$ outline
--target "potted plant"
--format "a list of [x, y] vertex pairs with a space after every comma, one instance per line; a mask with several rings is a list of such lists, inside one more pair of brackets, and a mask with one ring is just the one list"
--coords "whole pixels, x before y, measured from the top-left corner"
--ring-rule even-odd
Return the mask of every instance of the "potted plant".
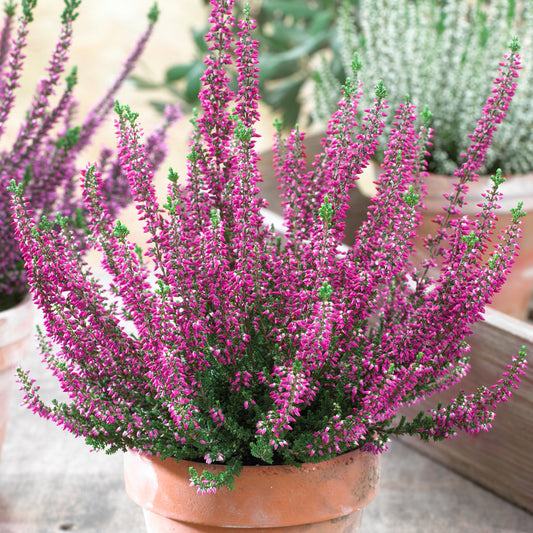
[[[473, 433], [490, 428], [496, 404], [509, 399], [526, 367], [524, 349], [512, 359], [495, 385], [461, 393], [447, 403], [405, 419], [400, 410], [460, 381], [469, 371], [467, 335], [506, 276], [517, 252], [522, 212], [518, 204], [488, 261], [483, 258], [493, 226], [503, 177], [496, 172], [477, 218], [446, 219], [432, 244], [446, 256], [438, 276], [413, 264], [411, 257], [423, 192], [424, 158], [431, 133], [426, 123], [417, 131], [414, 105], [406, 102], [399, 107], [369, 215], [349, 251], [340, 247], [348, 191], [375, 151], [384, 126], [386, 89], [378, 83], [373, 104], [359, 125], [355, 122], [360, 91], [356, 80], [347, 80], [339, 106], [330, 119], [322, 153], [305, 173], [304, 134], [295, 128], [286, 140], [277, 137], [275, 165], [284, 199], [284, 236], [264, 224], [264, 202], [258, 195], [257, 155], [255, 151], [258, 92], [257, 42], [250, 35], [254, 25], [246, 9], [234, 38], [233, 1], [213, 0], [201, 102], [203, 113], [195, 116], [185, 185], [171, 169], [166, 204], [158, 204], [135, 112], [116, 103], [119, 156], [151, 248], [143, 255], [128, 239], [128, 229], [113, 217], [101, 197], [103, 178], [97, 165], [89, 165], [83, 173], [83, 199], [88, 213], [89, 245], [100, 251], [112, 283], [104, 285], [83, 262], [68, 219], [59, 215], [56, 224], [33, 218], [25, 199], [23, 183], [12, 182], [13, 217], [33, 296], [43, 313], [46, 330], [40, 337], [43, 356], [62, 387], [64, 398], [46, 404], [28, 372], [18, 370], [28, 408], [106, 452], [125, 451], [126, 487], [131, 497], [144, 507], [148, 530], [207, 531], [270, 528], [289, 532], [306, 523], [310, 531], [357, 531], [362, 507], [375, 496], [380, 457], [392, 435], [407, 434], [440, 441], [462, 431]], [[514, 93], [518, 66], [518, 45], [514, 40], [456, 175], [460, 194], [475, 176]], [[236, 94], [230, 90], [228, 69], [234, 64], [239, 83]], [[463, 196], [449, 198], [448, 211], [459, 209]]]
[[[135, 66], [152, 32], [158, 13], [156, 6], [149, 13], [148, 27], [139, 40], [110, 89], [81, 122], [76, 116], [77, 103], [75, 99], [76, 67], [65, 77], [74, 21], [77, 17], [80, 0], [65, 0], [61, 21], [61, 31], [50, 59], [46, 74], [36, 87], [33, 100], [12, 144], [0, 152], [0, 266], [0, 449], [7, 420], [7, 406], [14, 367], [26, 351], [31, 340], [33, 327], [30, 298], [26, 297], [28, 290], [22, 257], [16, 241], [10, 214], [10, 199], [7, 188], [13, 178], [22, 185], [32, 210], [38, 217], [51, 217], [58, 211], [76, 222], [76, 240], [85, 241], [85, 210], [79, 194], [77, 158], [92, 140], [96, 131], [112, 109], [116, 93]], [[36, 0], [23, 0], [18, 21], [16, 4], [10, 0], [4, 6], [4, 21], [0, 36], [0, 135], [4, 134], [14, 103], [19, 80], [24, 64], [24, 54], [29, 27], [33, 19]], [[130, 201], [126, 179], [112, 150], [104, 148], [101, 153], [101, 165], [106, 178], [102, 193], [111, 213], [116, 213]], [[175, 111], [169, 110], [161, 127], [152, 133], [148, 141], [151, 163], [157, 167], [163, 160], [165, 153], [164, 141], [168, 127], [177, 117]]]
[[[490, 95], [490, 85], [495, 73], [495, 55], [514, 34], [520, 38], [523, 63], [529, 66], [533, 60], [533, 48], [530, 36], [533, 28], [533, 12], [530, 3], [510, 0], [487, 0], [472, 2], [457, 0], [419, 2], [410, 0], [359, 0], [355, 2], [346, 2], [340, 12], [337, 29], [345, 72], [349, 71], [355, 53], [362, 67], [357, 75], [364, 85], [381, 78], [390, 89], [389, 100], [395, 106], [408, 94], [417, 107], [429, 106], [433, 115], [431, 125], [439, 133], [429, 150], [426, 206], [427, 211], [420, 234], [424, 236], [435, 231], [434, 219], [442, 214], [442, 195], [453, 193], [453, 172], [468, 146], [468, 134], [476, 123], [479, 108]], [[518, 82], [516, 94], [508, 111], [508, 118], [498, 129], [480, 172], [482, 176], [471, 185], [466, 197], [466, 210], [473, 216], [484, 192], [490, 183], [490, 176], [500, 167], [507, 178], [502, 188], [504, 199], [501, 213], [507, 215], [520, 198], [524, 203], [524, 211], [529, 212], [533, 207], [533, 122], [531, 106], [533, 95], [533, 71], [527, 67]], [[491, 304], [498, 309], [523, 320], [527, 319], [533, 290], [533, 272], [530, 267], [533, 256], [533, 227], [529, 216], [524, 223], [521, 253], [505, 286]], [[325, 61], [318, 70], [315, 97], [317, 114], [324, 122], [335, 104], [341, 84], [338, 80], [338, 61], [334, 61], [330, 68]], [[375, 161], [380, 164], [384, 154], [377, 152]], [[499, 232], [505, 225], [505, 216], [497, 225]], [[424, 249], [420, 240], [417, 247], [423, 258]], [[367, 94], [362, 103], [366, 107], [371, 102]], [[390, 127], [393, 116], [384, 120]], [[378, 169], [368, 177], [373, 180]]]

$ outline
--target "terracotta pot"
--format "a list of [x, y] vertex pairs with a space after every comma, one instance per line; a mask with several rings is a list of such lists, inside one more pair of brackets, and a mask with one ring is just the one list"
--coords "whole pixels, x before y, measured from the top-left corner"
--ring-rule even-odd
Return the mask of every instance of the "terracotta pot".
[[14, 368], [27, 352], [31, 344], [33, 329], [33, 305], [31, 299], [28, 295], [21, 303], [10, 309], [0, 312], [0, 456], [5, 435], [7, 423], [9, 402], [14, 381]]
[[[511, 221], [511, 209], [517, 207], [519, 201], [523, 201], [523, 210], [530, 215], [522, 219], [522, 237], [520, 241], [520, 252], [504, 285], [494, 297], [491, 306], [499, 311], [523, 320], [528, 319], [533, 293], [533, 173], [507, 176], [506, 180], [500, 188], [504, 198], [500, 201], [501, 209], [497, 210], [498, 220], [494, 231], [493, 242]], [[423, 225], [416, 230], [420, 238], [435, 233], [437, 226], [433, 221], [437, 215], [445, 213], [442, 209], [446, 201], [443, 195], [447, 193], [453, 193], [456, 180], [453, 176], [430, 174], [426, 180], [428, 194], [424, 199], [427, 209], [424, 213]], [[489, 176], [480, 176], [478, 181], [470, 183], [466, 199], [467, 204], [463, 207], [461, 216], [465, 214], [472, 218], [481, 210], [477, 205], [483, 200], [481, 195], [493, 186]], [[375, 191], [375, 185], [371, 186], [372, 181], [377, 179], [381, 171], [380, 165], [374, 162], [360, 178], [359, 188], [368, 196], [372, 196]], [[422, 243], [422, 238], [415, 240], [418, 260], [421, 260], [428, 255]], [[362, 220], [349, 218], [354, 206], [352, 205], [346, 222], [355, 224], [348, 228], [349, 232], [355, 231]]]
[[[491, 305], [497, 310], [523, 320], [527, 320], [533, 291], [533, 173], [528, 174], [507, 176], [500, 190], [504, 196], [500, 203], [501, 207], [497, 212], [498, 220], [494, 233], [493, 241], [496, 242], [498, 234], [507, 226], [511, 219], [511, 209], [516, 208], [519, 201], [523, 201], [523, 210], [529, 215], [522, 219], [522, 237], [520, 241], [520, 252], [504, 285], [495, 296]], [[435, 232], [436, 225], [432, 221], [437, 214], [443, 213], [442, 208], [444, 201], [443, 194], [453, 192], [455, 179], [451, 177], [431, 174], [427, 180], [428, 194], [425, 200], [427, 210], [423, 225], [419, 230], [419, 235], [426, 235]], [[482, 201], [481, 194], [493, 186], [489, 176], [481, 176], [477, 182], [469, 184], [469, 190], [466, 197], [467, 204], [463, 209], [463, 213], [473, 217], [481, 209], [475, 205]]]
[[379, 481], [380, 464], [379, 455], [355, 451], [318, 464], [305, 464], [300, 467], [282, 466], [247, 466], [236, 480], [234, 490], [219, 489], [216, 494], [198, 494], [196, 488], [190, 486], [189, 466], [195, 467], [199, 472], [204, 469], [216, 471], [224, 467], [170, 459], [163, 461], [132, 452], [125, 453], [125, 478], [126, 490], [131, 499], [143, 508], [148, 533], [226, 533], [239, 531], [278, 533], [355, 533], [359, 531], [363, 508], [375, 497]]

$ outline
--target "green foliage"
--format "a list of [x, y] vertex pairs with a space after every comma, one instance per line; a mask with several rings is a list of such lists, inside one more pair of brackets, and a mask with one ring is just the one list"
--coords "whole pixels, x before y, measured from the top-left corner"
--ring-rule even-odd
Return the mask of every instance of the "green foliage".
[[64, 10], [61, 16], [62, 23], [65, 24], [73, 21], [77, 18], [79, 14], [77, 10], [81, 3], [81, 0], [64, 0], [65, 6]]
[[137, 244], [135, 244], [134, 247], [134, 251], [141, 265], [144, 265], [144, 256], [142, 248]]
[[170, 286], [162, 281], [163, 280], [159, 279], [157, 281], [158, 288], [157, 286], [156, 293], [158, 294], [163, 297], [164, 297], [168, 294], [170, 290]]
[[501, 169], [497, 169], [496, 173], [495, 174], [491, 176], [491, 180], [496, 187], [498, 187], [505, 182], [505, 178], [502, 174], [502, 173]]
[[515, 208], [511, 208], [511, 212], [513, 221], [515, 223], [521, 218], [525, 216], [526, 216], [526, 212], [522, 211], [523, 203], [523, 201], [519, 201], [517, 207]]
[[192, 163], [194, 163], [199, 160], [200, 156], [200, 155], [196, 149], [195, 145], [191, 146], [190, 152], [188, 153], [187, 158]]
[[333, 216], [333, 209], [329, 199], [329, 196], [326, 194], [323, 202], [319, 210], [319, 215], [322, 220], [326, 226], [330, 226]]
[[69, 226], [70, 222], [70, 221], [69, 217], [66, 217], [62, 215], [62, 214], [58, 212], [56, 216], [56, 224], [58, 224], [61, 228], [65, 229]]
[[158, 19], [160, 14], [160, 11], [157, 3], [154, 3], [151, 8], [148, 14], [148, 19], [153, 23], [157, 22]]
[[253, 127], [246, 127], [241, 120], [238, 120], [234, 131], [236, 139], [246, 145], [251, 140], [253, 132]]
[[113, 235], [116, 237], [120, 238], [124, 238], [130, 233], [127, 227], [122, 223], [118, 220], [117, 220], [116, 224], [113, 230]]
[[125, 120], [129, 122], [134, 125], [140, 113], [132, 111], [129, 105], [121, 105], [117, 99], [114, 106], [114, 110], [120, 118]]
[[21, 184], [17, 184], [17, 182], [13, 179], [11, 179], [10, 186], [7, 187], [7, 191], [17, 196], [22, 197], [24, 189], [23, 185]]
[[[340, 74], [340, 63], [337, 38], [334, 31], [340, 0], [265, 0], [251, 5], [250, 16], [257, 20], [258, 27], [254, 37], [260, 41], [260, 89], [263, 101], [275, 111], [281, 114], [285, 127], [290, 128], [301, 118], [302, 105], [301, 96], [302, 89], [311, 78], [315, 68], [314, 63], [319, 54], [326, 50], [333, 50]], [[207, 28], [191, 29], [191, 37], [196, 49], [196, 57], [193, 61], [168, 66], [161, 82], [138, 78], [133, 78], [140, 89], [166, 88], [176, 98], [192, 107], [198, 105], [198, 96], [201, 86], [200, 79], [205, 69], [203, 58], [207, 50], [204, 38]], [[246, 8], [247, 3], [237, 0], [236, 13], [242, 13]], [[154, 101], [153, 105], [161, 111], [164, 107], [164, 102]], [[233, 88], [236, 83], [234, 76], [232, 83]]]
[[327, 281], [324, 281], [322, 285], [320, 286], [318, 291], [319, 297], [322, 301], [326, 301], [329, 300], [332, 294], [333, 290], [330, 284], [329, 285]]
[[479, 237], [478, 237], [474, 231], [473, 231], [468, 234], [462, 236], [462, 240], [466, 243], [469, 248], [473, 248], [476, 243], [480, 241]]
[[410, 185], [409, 188], [408, 192], [403, 195], [403, 200], [411, 207], [415, 207], [418, 205], [420, 198], [420, 194], [416, 193], [413, 185]]
[[426, 104], [421, 114], [421, 117], [425, 125], [427, 126], [428, 122], [429, 123], [433, 116], [433, 114], [430, 110], [428, 105]]
[[497, 268], [498, 263], [499, 255], [497, 252], [493, 252], [495, 253], [489, 258], [488, 263], [489, 267], [494, 270], [496, 268]]
[[85, 217], [85, 215], [83, 211], [80, 207], [77, 207], [75, 213], [74, 220], [72, 221], [75, 228], [83, 230], [86, 234], [89, 234], [89, 229], [86, 222]]
[[510, 50], [513, 52], [517, 52], [521, 48], [518, 42], [518, 39], [515, 35], [509, 45]]
[[174, 215], [176, 213], [175, 208], [175, 206], [172, 197], [169, 195], [167, 195], [167, 199], [166, 203], [161, 206], [168, 211], [171, 215]]
[[173, 183], [177, 183], [179, 179], [179, 176], [177, 172], [176, 172], [171, 168], [169, 168], [169, 172], [167, 178], [167, 179]]
[[272, 447], [266, 439], [262, 436], [258, 436], [255, 442], [251, 442], [250, 445], [251, 454], [256, 458], [262, 461], [267, 464], [272, 464], [274, 455]]
[[363, 68], [363, 64], [362, 63], [359, 59], [357, 52], [354, 53], [354, 58], [351, 64], [352, 72], [357, 73]]
[[77, 143], [79, 140], [81, 127], [77, 126], [66, 131], [65, 135], [57, 140], [55, 144], [59, 149], [67, 151], [72, 149]]
[[67, 91], [71, 91], [77, 83], [78, 82], [77, 73], [77, 68], [78, 67], [74, 66], [71, 71], [71, 73], [66, 77], [67, 87]]
[[383, 80], [379, 80], [378, 83], [375, 88], [375, 94], [377, 98], [383, 99], [387, 97], [387, 91], [384, 85]]
[[211, 223], [213, 227], [215, 229], [219, 227], [220, 221], [220, 217], [219, 210], [215, 209], [211, 209], [210, 216]]
[[194, 486], [199, 487], [201, 492], [201, 486], [206, 486], [210, 487], [209, 492], [213, 492], [217, 489], [225, 486], [232, 490], [234, 489], [234, 478], [240, 474], [240, 469], [235, 465], [227, 465], [224, 471], [212, 472], [204, 470], [200, 474], [192, 467], [189, 468], [189, 472], [191, 481]]
[[38, 228], [44, 231], [48, 231], [53, 227], [53, 223], [52, 223], [48, 220], [47, 216], [43, 214], [40, 220], [37, 225], [38, 225]]
[[22, 191], [23, 193], [32, 180], [34, 176], [34, 170], [31, 164], [27, 164], [25, 168], [21, 185], [22, 185]]
[[4, 3], [4, 12], [8, 17], [12, 17], [15, 15], [16, 11], [16, 7], [17, 5], [14, 0], [8, 0], [8, 1]]
[[33, 20], [33, 11], [36, 6], [37, 2], [37, 0], [22, 0], [22, 10], [23, 16], [30, 22], [34, 21]]

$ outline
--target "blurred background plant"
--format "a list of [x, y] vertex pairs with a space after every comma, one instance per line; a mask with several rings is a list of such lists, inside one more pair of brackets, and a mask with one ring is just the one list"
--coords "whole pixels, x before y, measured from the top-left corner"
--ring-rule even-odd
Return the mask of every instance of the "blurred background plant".
[[[312, 98], [312, 77], [321, 55], [327, 55], [329, 68], [339, 80], [344, 76], [336, 27], [342, 0], [239, 0], [235, 3], [238, 12], [242, 12], [244, 5], [249, 2], [252, 15], [257, 21], [258, 26], [253, 36], [260, 42], [260, 88], [262, 99], [283, 121], [285, 127], [290, 128], [299, 120], [308, 121], [313, 118], [307, 111], [306, 100]], [[198, 106], [198, 95], [200, 88], [200, 79], [205, 67], [203, 60], [206, 50], [204, 36], [207, 31], [206, 27], [190, 29], [196, 48], [195, 58], [189, 62], [170, 65], [164, 74], [162, 82], [139, 77], [133, 78], [140, 88], [151, 89], [166, 88], [172, 96], [191, 107]], [[162, 111], [165, 102], [158, 100], [151, 103]], [[350, 0], [350, 4], [356, 5], [360, 0]], [[233, 75], [232, 86], [236, 87], [236, 79]], [[195, 0], [207, 4], [210, 0]]]
[[[73, 65], [68, 73], [74, 22], [78, 17], [81, 0], [63, 0], [60, 31], [43, 76], [36, 84], [31, 102], [22, 118], [13, 113], [27, 54], [28, 37], [37, 4], [36, 0], [22, 0], [20, 6], [13, 0], [4, 3], [3, 22], [0, 27], [0, 139], [5, 142], [0, 151], [0, 311], [8, 309], [21, 302], [28, 290], [26, 274], [10, 216], [10, 201], [7, 188], [13, 179], [22, 185], [31, 210], [46, 223], [55, 224], [47, 221], [69, 219], [74, 224], [80, 252], [85, 248], [85, 212], [78, 185], [79, 177], [78, 157], [92, 144], [96, 133], [111, 112], [118, 92], [138, 62], [150, 38], [159, 15], [158, 5], [154, 4], [148, 13], [146, 27], [104, 94], [81, 119], [78, 115], [80, 103], [75, 95], [79, 71]], [[97, 158], [100, 171], [106, 176], [102, 193], [112, 214], [118, 213], [131, 202], [127, 175], [122, 170], [118, 161], [119, 154], [106, 147], [101, 147]], [[180, 115], [178, 108], [170, 105], [159, 126], [147, 134], [147, 144], [152, 165], [156, 168], [160, 166], [166, 154], [165, 142], [169, 127]], [[8, 126], [18, 128], [16, 135], [8, 139], [3, 138]]]
[[[468, 133], [474, 127], [478, 110], [490, 94], [490, 81], [495, 75], [494, 62], [515, 35], [519, 38], [524, 69], [521, 73], [515, 97], [509, 110], [507, 119], [498, 130], [482, 173], [493, 173], [499, 167], [506, 173], [524, 173], [533, 170], [533, 72], [532, 65], [533, 7], [532, 2], [511, 0], [353, 0], [343, 2], [335, 26], [341, 50], [331, 59], [323, 59], [316, 74], [315, 98], [317, 118], [325, 120], [339, 99], [341, 82], [350, 71], [354, 56], [361, 64], [359, 78], [367, 88], [382, 79], [388, 91], [388, 102], [394, 108], [409, 95], [412, 102], [421, 110], [426, 104], [433, 114], [432, 126], [437, 134], [430, 150], [429, 171], [441, 174], [452, 173], [469, 144]], [[372, 103], [363, 96], [363, 109]], [[389, 115], [387, 121], [389, 128], [395, 118]], [[343, 67], [339, 76], [339, 57]]]

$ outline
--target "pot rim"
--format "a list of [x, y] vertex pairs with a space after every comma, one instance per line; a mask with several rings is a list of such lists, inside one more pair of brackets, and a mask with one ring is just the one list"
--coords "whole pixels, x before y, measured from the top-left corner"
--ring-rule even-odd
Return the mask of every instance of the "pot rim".
[[21, 302], [14, 306], [6, 310], [0, 312], [0, 371], [15, 366], [27, 349], [33, 327], [34, 310], [32, 298], [30, 294], [26, 294]]
[[[511, 208], [516, 208], [518, 201], [523, 201], [523, 209], [527, 211], [533, 210], [533, 172], [520, 174], [501, 173], [506, 178], [504, 182], [499, 188], [504, 197], [498, 202], [501, 207], [498, 213], [509, 213]], [[424, 181], [429, 192], [422, 200], [427, 207], [429, 211], [440, 211], [445, 204], [444, 193], [451, 193], [455, 190], [453, 185], [457, 179], [454, 175], [435, 174], [430, 172], [428, 176]], [[465, 214], [473, 214], [479, 212], [480, 208], [476, 204], [482, 201], [481, 194], [487, 191], [489, 187], [490, 175], [479, 175], [477, 180], [468, 183], [468, 191], [466, 197], [467, 202], [461, 212]], [[376, 180], [382, 171], [381, 166], [377, 161], [372, 160], [366, 170], [361, 176], [363, 180]], [[375, 183], [372, 183], [373, 193], [366, 194], [372, 196], [375, 192]], [[371, 166], [373, 171], [369, 171]], [[367, 182], [366, 187], [370, 187]]]
[[220, 471], [224, 466], [182, 460], [178, 462], [171, 458], [163, 460], [132, 451], [126, 452], [124, 458], [126, 490], [131, 499], [146, 510], [181, 522], [230, 527], [274, 527], [293, 526], [336, 519], [360, 510], [374, 499], [379, 484], [380, 456], [372, 453], [357, 450], [317, 463], [305, 463], [301, 466], [275, 465], [245, 466], [240, 476], [235, 479], [235, 490], [223, 488], [214, 493], [198, 494], [196, 487], [190, 487], [189, 470], [190, 466], [213, 472]]

